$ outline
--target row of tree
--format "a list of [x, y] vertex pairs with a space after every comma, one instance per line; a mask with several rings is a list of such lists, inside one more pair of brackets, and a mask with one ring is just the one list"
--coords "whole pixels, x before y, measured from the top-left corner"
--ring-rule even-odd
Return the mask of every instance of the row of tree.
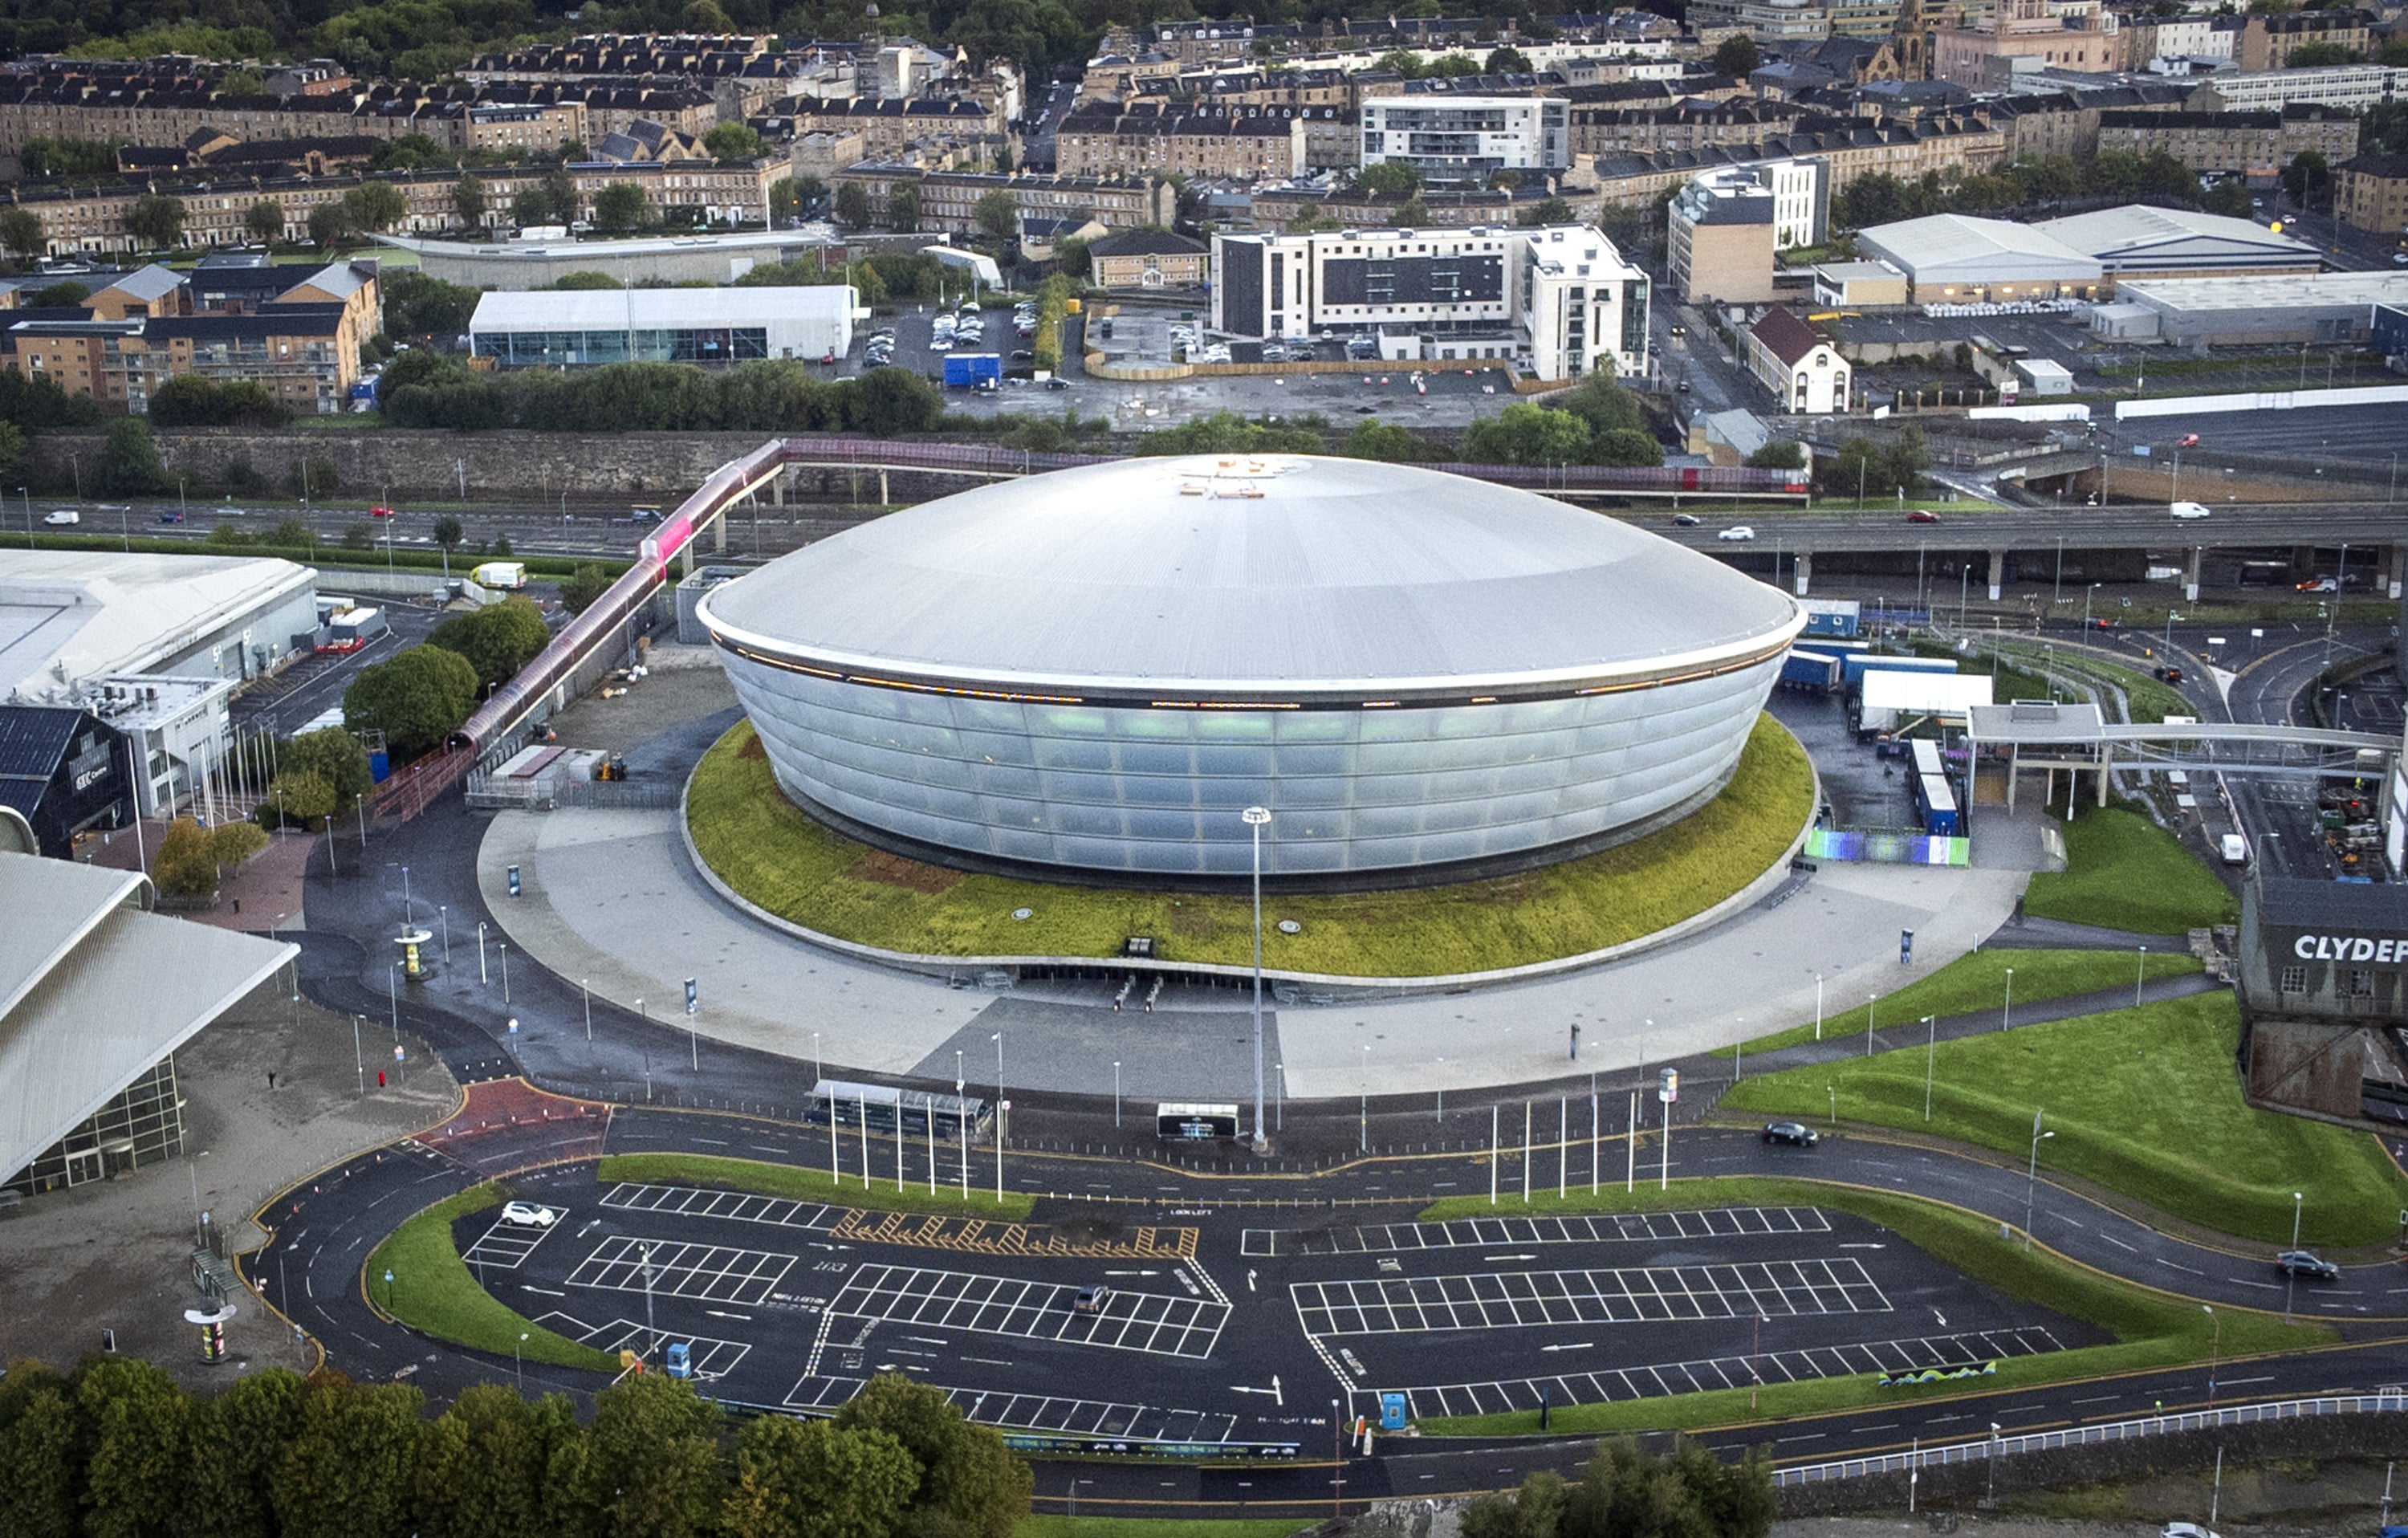
[[2143, 203], [2246, 217], [2250, 211], [2246, 190], [2234, 180], [2202, 191], [2197, 174], [2162, 151], [2141, 152], [2102, 151], [2085, 163], [2064, 154], [2028, 159], [1950, 181], [1935, 172], [1911, 181], [1878, 173], [1860, 177], [1831, 197], [1832, 223], [1851, 230], [1942, 212], [1979, 213], [2090, 201]]
[[0, 1379], [0, 1532], [25, 1538], [1007, 1538], [1028, 1509], [1032, 1477], [993, 1430], [966, 1422], [936, 1388], [883, 1373], [827, 1421], [765, 1416], [736, 1425], [682, 1380], [641, 1373], [597, 1393], [590, 1424], [559, 1394], [530, 1402], [505, 1385], [473, 1386], [433, 1420], [418, 1387], [273, 1369], [250, 1374], [211, 1401], [190, 1397], [156, 1367], [129, 1358], [91, 1357], [66, 1375], [26, 1361]]
[[552, 635], [539, 609], [523, 598], [513, 597], [443, 620], [422, 644], [406, 649], [389, 660], [363, 668], [345, 691], [343, 705], [348, 731], [382, 733], [395, 761], [409, 761], [437, 748], [468, 718], [482, 692], [513, 677], [548, 644]]
[[1463, 1515], [1462, 1538], [1767, 1538], [1775, 1512], [1770, 1458], [1764, 1445], [1750, 1446], [1739, 1463], [1725, 1465], [1702, 1446], [1683, 1437], [1664, 1455], [1651, 1455], [1627, 1440], [1600, 1444], [1576, 1481], [1568, 1482], [1550, 1471], [1530, 1474], [1516, 1493], [1476, 1499]]
[[666, 362], [619, 364], [569, 373], [532, 370], [505, 373], [474, 373], [458, 360], [414, 349], [394, 361], [386, 373], [382, 410], [393, 425], [467, 431], [498, 428], [593, 432], [739, 430], [848, 432], [884, 438], [930, 430], [944, 411], [938, 390], [918, 375], [896, 367], [834, 381], [814, 378], [806, 364], [790, 360], [759, 360], [719, 371]]

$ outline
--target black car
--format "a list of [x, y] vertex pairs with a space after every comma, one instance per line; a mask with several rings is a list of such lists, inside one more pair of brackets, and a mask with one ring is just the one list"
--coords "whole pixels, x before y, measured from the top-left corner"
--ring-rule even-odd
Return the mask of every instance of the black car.
[[1767, 1125], [1761, 1134], [1762, 1141], [1769, 1144], [1776, 1143], [1792, 1146], [1812, 1147], [1819, 1143], [1819, 1134], [1813, 1128], [1796, 1121], [1783, 1121]]
[[2316, 1281], [2337, 1280], [2341, 1273], [2338, 1265], [2323, 1259], [2309, 1251], [2288, 1251], [2278, 1254], [2275, 1262], [2278, 1272], [2288, 1276]]
[[1072, 1302], [1072, 1308], [1075, 1313], [1093, 1315], [1101, 1313], [1110, 1293], [1108, 1288], [1099, 1286], [1080, 1287]]
[[1056, 376], [1046, 381], [1046, 388], [1056, 391], [1067, 390], [1069, 386], [1068, 381]]

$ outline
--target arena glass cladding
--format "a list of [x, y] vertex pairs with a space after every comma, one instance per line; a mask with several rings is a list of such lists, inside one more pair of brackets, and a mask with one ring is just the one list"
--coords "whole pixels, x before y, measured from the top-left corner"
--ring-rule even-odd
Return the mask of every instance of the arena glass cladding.
[[1525, 492], [1403, 466], [1299, 456], [1126, 460], [973, 489], [853, 528], [709, 593], [699, 610], [782, 787], [807, 807], [943, 857], [1123, 875], [1242, 878], [1252, 868], [1245, 806], [1270, 808], [1262, 851], [1267, 877], [1350, 877], [1549, 857], [1612, 841], [1694, 810], [1727, 782], [1803, 615], [1785, 595], [1652, 533]]

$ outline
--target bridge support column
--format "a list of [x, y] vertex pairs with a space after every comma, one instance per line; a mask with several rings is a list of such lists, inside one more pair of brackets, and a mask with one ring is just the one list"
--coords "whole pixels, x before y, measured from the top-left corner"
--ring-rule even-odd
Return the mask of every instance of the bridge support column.
[[2186, 564], [2184, 582], [2185, 597], [2186, 601], [2197, 602], [2200, 594], [2203, 558], [2203, 546], [2194, 546]]
[[695, 568], [695, 551], [696, 540], [690, 538], [679, 552], [679, 570], [681, 578], [692, 575]]
[[1987, 597], [1993, 602], [2000, 600], [2006, 565], [2007, 551], [2001, 547], [1993, 547], [1987, 553]]
[[1796, 552], [1793, 562], [1793, 582], [1795, 597], [1808, 596], [1812, 575], [1813, 554], [1811, 551], [1802, 549]]
[[711, 520], [712, 550], [714, 554], [724, 554], [725, 551], [728, 513], [724, 510]]
[[2393, 545], [2388, 551], [2387, 572], [2387, 597], [2396, 601], [2403, 597], [2403, 589], [2408, 589], [2408, 545]]
[[788, 480], [795, 472], [788, 469], [781, 469], [770, 479], [772, 505], [781, 509], [786, 505]]

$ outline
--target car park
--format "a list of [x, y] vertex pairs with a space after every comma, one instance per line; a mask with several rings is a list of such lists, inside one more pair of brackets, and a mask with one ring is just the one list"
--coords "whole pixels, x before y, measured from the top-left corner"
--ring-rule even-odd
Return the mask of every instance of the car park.
[[1765, 1143], [1792, 1146], [1812, 1147], [1819, 1143], [1819, 1134], [1813, 1128], [1796, 1121], [1782, 1121], [1768, 1124], [1759, 1135]]
[[1752, 527], [1745, 525], [1736, 525], [1718, 532], [1717, 539], [1723, 541], [1731, 542], [1752, 541], [1756, 537]]
[[515, 1226], [549, 1229], [557, 1221], [558, 1215], [547, 1207], [520, 1200], [514, 1200], [504, 1204], [501, 1215], [502, 1222]]
[[2289, 1277], [2319, 1281], [2331, 1281], [2340, 1277], [2340, 1267], [2303, 1249], [2279, 1253], [2274, 1260], [2278, 1272]]

